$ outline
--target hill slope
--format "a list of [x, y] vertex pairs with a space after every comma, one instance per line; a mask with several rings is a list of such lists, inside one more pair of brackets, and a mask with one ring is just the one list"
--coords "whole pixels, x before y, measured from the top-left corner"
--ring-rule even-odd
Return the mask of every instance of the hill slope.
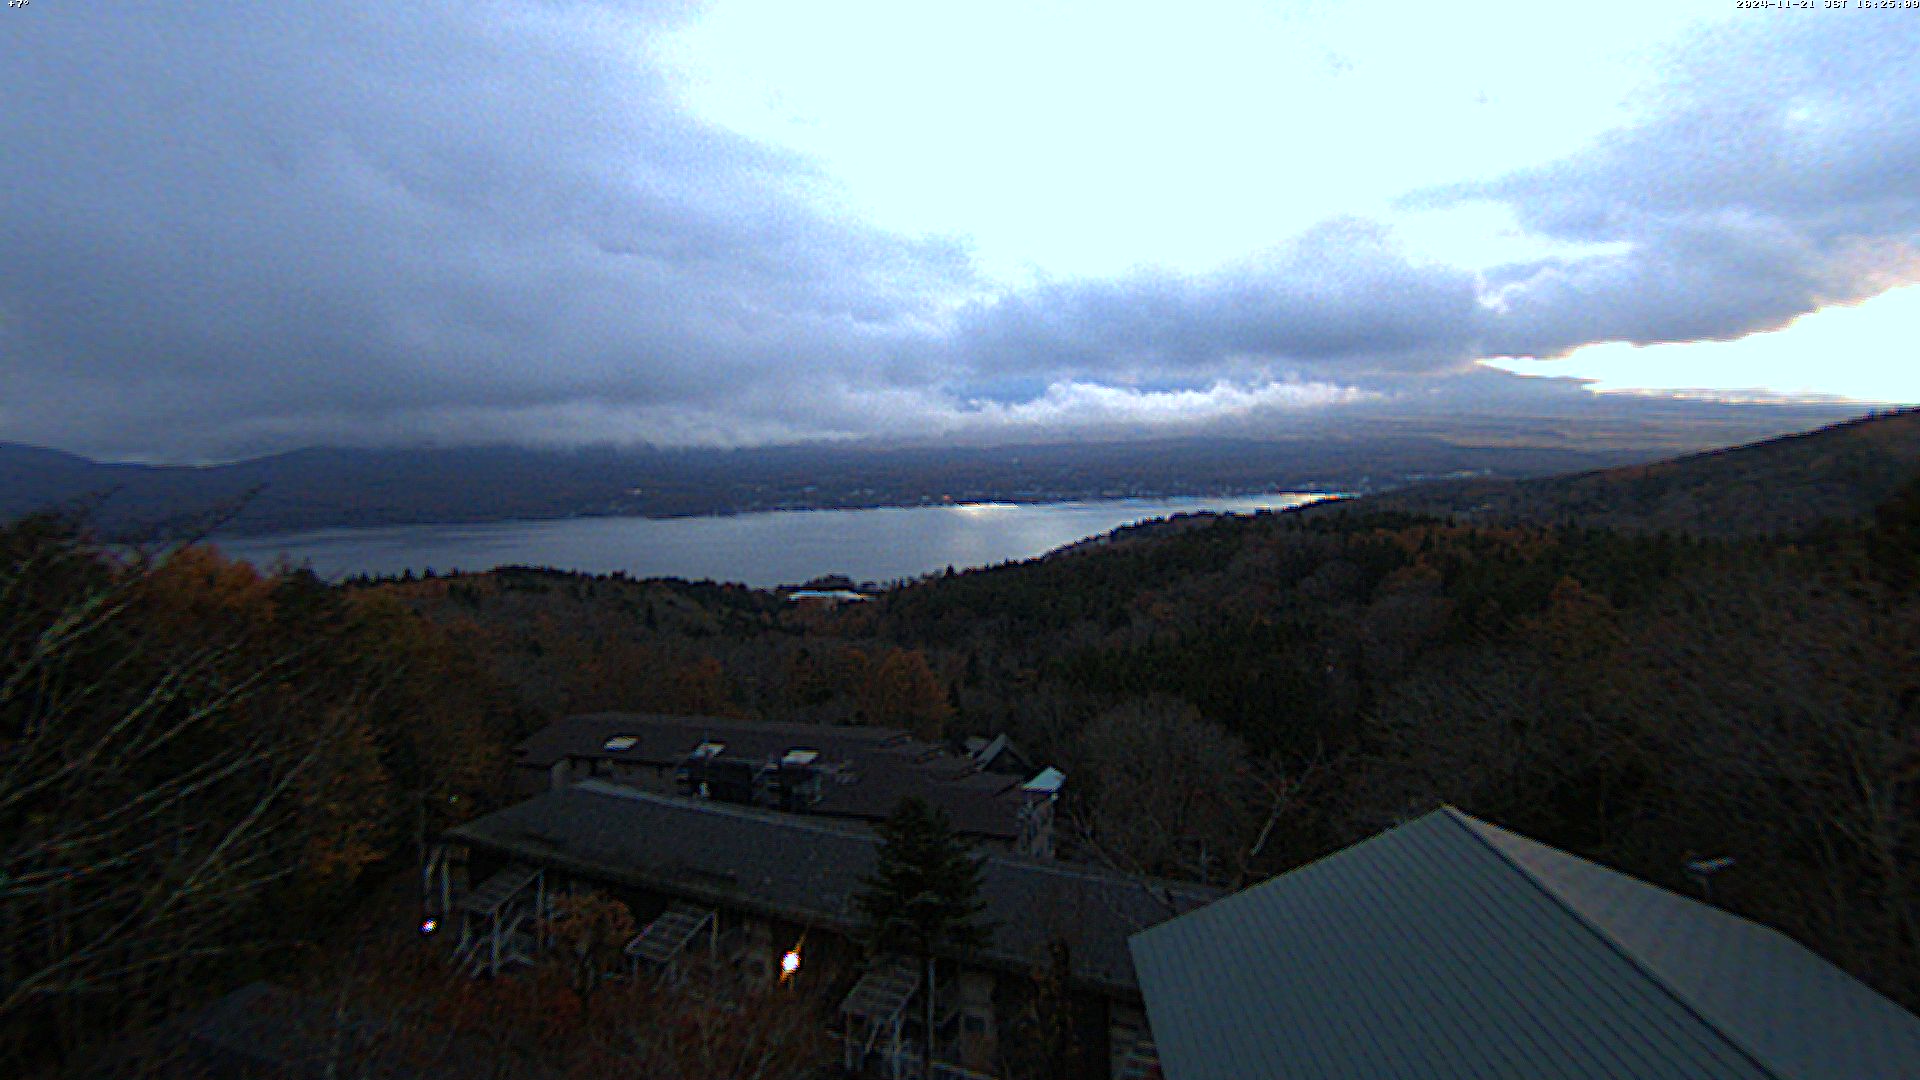
[[1513, 481], [1481, 480], [1436, 483], [1384, 494], [1318, 512], [1397, 510], [1489, 522], [1536, 524], [1574, 524], [1638, 532], [1667, 531], [1702, 536], [1777, 535], [1799, 531], [1825, 519], [1856, 519], [1868, 513], [1920, 469], [1920, 410], [1907, 410], [1854, 420], [1804, 434], [1643, 465], [1631, 465], [1559, 477]]
[[[1714, 881], [1715, 902], [1783, 929], [1911, 1005], [1920, 998], [1920, 704], [1920, 480], [1914, 412], [1723, 453], [1538, 483], [1484, 486], [1545, 525], [1439, 519], [1393, 508], [1435, 498], [1431, 490], [1355, 500], [1338, 512], [1193, 517], [1145, 527], [1042, 559], [921, 581], [830, 612], [744, 588], [511, 571], [374, 586], [451, 627], [468, 628], [479, 666], [507, 681], [530, 716], [621, 709], [744, 714], [782, 720], [901, 724], [905, 710], [946, 721], [948, 734], [1006, 734], [1073, 778], [1061, 814], [1079, 856], [1230, 885], [1285, 870], [1443, 801], [1670, 888], [1689, 890], [1688, 860], [1730, 855], [1738, 868]], [[1767, 535], [1822, 519], [1838, 514], [1808, 543]], [[1849, 523], [1889, 491], [1883, 514]]]

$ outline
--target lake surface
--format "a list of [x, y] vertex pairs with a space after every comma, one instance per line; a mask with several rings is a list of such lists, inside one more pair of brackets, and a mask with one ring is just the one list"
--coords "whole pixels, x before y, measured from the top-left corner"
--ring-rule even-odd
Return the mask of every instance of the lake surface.
[[1291, 508], [1330, 497], [1311, 493], [1275, 493], [1255, 496], [1116, 500], [1038, 504], [989, 503], [859, 510], [785, 511], [693, 518], [594, 517], [556, 520], [337, 529], [216, 541], [223, 552], [266, 566], [283, 560], [332, 580], [352, 574], [395, 575], [408, 571], [483, 571], [501, 565], [528, 565], [595, 573], [622, 571], [633, 577], [671, 577], [739, 582], [758, 587], [799, 583], [827, 574], [843, 574], [857, 582], [889, 582], [947, 568], [963, 569], [1028, 558], [1137, 522], [1197, 511], [1244, 513]]

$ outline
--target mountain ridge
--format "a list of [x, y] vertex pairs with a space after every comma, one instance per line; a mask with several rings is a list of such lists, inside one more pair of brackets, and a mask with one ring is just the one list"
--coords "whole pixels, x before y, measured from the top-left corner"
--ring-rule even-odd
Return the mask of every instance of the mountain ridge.
[[1670, 531], [1702, 536], [1789, 534], [1823, 521], [1862, 518], [1897, 490], [1905, 476], [1920, 468], [1920, 407], [1873, 413], [1810, 431], [1660, 460], [1548, 477], [1511, 480], [1457, 480], [1428, 483], [1345, 502], [1304, 508], [1306, 514], [1400, 511], [1491, 523], [1541, 525], [1574, 524], [1636, 532]]
[[549, 449], [508, 446], [380, 448], [312, 447], [223, 464], [167, 465], [98, 462], [63, 451], [0, 442], [0, 519], [48, 509], [80, 510], [106, 535], [195, 534], [215, 525], [226, 536], [351, 527], [623, 515], [659, 518], [790, 509], [846, 509], [972, 501], [1040, 502], [1120, 497], [1241, 495], [1286, 490], [1371, 492], [1437, 476], [1464, 475], [1509, 479], [1555, 475], [1650, 460], [1834, 417], [1832, 411], [1785, 410], [1767, 413], [1683, 418], [1657, 424], [1613, 423], [1577, 432], [1532, 416], [1487, 417], [1454, 429], [1416, 418], [1271, 434], [992, 446], [887, 445], [827, 443], [729, 449], [592, 447]]

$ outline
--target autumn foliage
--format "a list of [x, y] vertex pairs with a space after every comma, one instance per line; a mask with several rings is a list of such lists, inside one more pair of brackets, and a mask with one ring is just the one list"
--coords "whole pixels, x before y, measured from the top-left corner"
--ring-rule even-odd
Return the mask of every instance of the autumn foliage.
[[635, 935], [635, 925], [630, 910], [619, 901], [595, 891], [582, 891], [554, 899], [554, 913], [545, 929], [556, 951], [557, 961], [568, 974], [571, 986], [583, 1013], [589, 1007], [595, 993], [607, 979], [608, 974], [626, 965], [623, 948]]
[[444, 964], [444, 954], [427, 942], [372, 938], [343, 962], [304, 981], [302, 992], [338, 1006], [313, 1021], [306, 1041], [326, 1048], [346, 1024], [379, 1032], [371, 1044], [356, 1047], [353, 1060], [336, 1063], [342, 1070], [365, 1069], [369, 1062], [403, 1065], [415, 1076], [484, 1076], [500, 1080], [595, 1080], [606, 1077], [672, 1077], [681, 1080], [792, 1080], [813, 1075], [836, 1055], [828, 1038], [829, 1002], [808, 991], [729, 979], [723, 970], [677, 985], [642, 971], [640, 978], [601, 978], [584, 994], [579, 979], [580, 943], [594, 951], [632, 929], [619, 902], [595, 893], [571, 897], [552, 928], [558, 941], [540, 965], [497, 979], [471, 979]]
[[110, 553], [59, 520], [27, 519], [0, 530], [0, 1029], [0, 1061], [45, 1062], [129, 1021], [160, 1018], [248, 967], [295, 954], [351, 904], [358, 883], [391, 856], [411, 856], [415, 838], [482, 807], [497, 789], [505, 738], [483, 674], [440, 628], [372, 597], [351, 599], [303, 574], [266, 575], [198, 546], [155, 555]]
[[906, 728], [919, 738], [936, 742], [942, 738], [952, 711], [945, 692], [922, 651], [917, 649], [893, 649], [888, 651], [860, 687], [860, 698], [865, 720], [876, 725]]

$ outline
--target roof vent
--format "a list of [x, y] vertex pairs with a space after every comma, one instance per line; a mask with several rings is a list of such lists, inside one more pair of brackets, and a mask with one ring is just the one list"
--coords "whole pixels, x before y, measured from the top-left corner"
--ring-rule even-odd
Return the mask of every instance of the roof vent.
[[1029, 793], [1050, 795], [1057, 794], [1063, 785], [1066, 778], [1064, 773], [1054, 767], [1048, 767], [1020, 786], [1022, 790]]
[[603, 745], [604, 750], [617, 752], [631, 749], [638, 741], [637, 736], [629, 735], [617, 735], [607, 739]]
[[1702, 890], [1703, 896], [1708, 902], [1712, 902], [1712, 892], [1711, 881], [1713, 876], [1735, 865], [1735, 858], [1723, 857], [1688, 861], [1686, 868], [1688, 873]]

